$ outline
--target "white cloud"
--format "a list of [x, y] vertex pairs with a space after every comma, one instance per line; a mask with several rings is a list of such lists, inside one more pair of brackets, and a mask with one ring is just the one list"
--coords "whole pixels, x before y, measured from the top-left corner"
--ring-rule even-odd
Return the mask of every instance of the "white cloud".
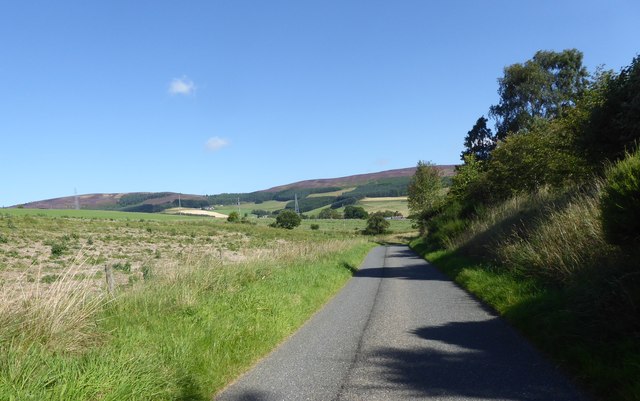
[[172, 95], [188, 95], [194, 92], [196, 88], [194, 83], [188, 78], [183, 76], [182, 78], [174, 78], [171, 82], [169, 86], [169, 93]]
[[220, 150], [220, 149], [229, 145], [229, 141], [225, 139], [217, 137], [214, 137], [210, 138], [206, 141], [205, 146], [208, 151], [214, 152]]

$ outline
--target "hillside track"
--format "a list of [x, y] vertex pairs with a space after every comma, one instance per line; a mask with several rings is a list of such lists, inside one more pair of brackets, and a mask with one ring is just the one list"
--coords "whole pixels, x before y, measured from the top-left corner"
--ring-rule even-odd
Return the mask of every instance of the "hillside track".
[[367, 400], [462, 400], [571, 401], [588, 400], [567, 379], [506, 323], [405, 246], [381, 246], [372, 250], [358, 271], [341, 292], [288, 340], [214, 399], [221, 401], [247, 401], [316, 400], [320, 401]]

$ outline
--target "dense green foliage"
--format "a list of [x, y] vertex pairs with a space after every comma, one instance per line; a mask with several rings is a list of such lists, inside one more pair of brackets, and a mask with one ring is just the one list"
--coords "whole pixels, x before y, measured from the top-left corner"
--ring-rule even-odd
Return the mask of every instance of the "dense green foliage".
[[381, 213], [375, 213], [370, 215], [367, 221], [367, 225], [364, 231], [364, 234], [371, 235], [378, 235], [386, 233], [390, 227], [390, 223], [385, 219]]
[[347, 193], [348, 196], [360, 199], [366, 197], [391, 197], [406, 196], [410, 179], [410, 177], [399, 177], [393, 178], [380, 179], [370, 183], [358, 186], [356, 189]]
[[[416, 201], [434, 194], [428, 185], [418, 196], [409, 196], [414, 219], [424, 235], [420, 241], [425, 250], [446, 249], [456, 255], [470, 256], [484, 262], [471, 269], [462, 271], [464, 284], [510, 318], [541, 346], [578, 375], [591, 390], [606, 400], [636, 400], [640, 395], [640, 350], [635, 340], [640, 337], [640, 277], [638, 273], [640, 226], [640, 152], [637, 148], [640, 135], [640, 63], [637, 58], [618, 74], [605, 70], [588, 77], [582, 63], [582, 54], [575, 50], [559, 52], [537, 52], [532, 60], [506, 67], [499, 83], [500, 104], [490, 107], [490, 115], [496, 119], [496, 140], [494, 148], [485, 121], [479, 120], [467, 134], [463, 160], [444, 199], [434, 207]], [[517, 301], [520, 291], [525, 291], [521, 301]], [[630, 153], [623, 161], [613, 164]]]
[[490, 108], [490, 114], [497, 119], [496, 137], [501, 140], [506, 138], [509, 134], [527, 130], [537, 118], [551, 119], [560, 116], [565, 107], [573, 106], [587, 85], [587, 73], [586, 68], [582, 66], [582, 53], [575, 49], [560, 52], [544, 51], [538, 51], [533, 58], [522, 64], [518, 63], [505, 68], [503, 77], [499, 79], [499, 90], [500, 102]]
[[130, 206], [140, 204], [147, 200], [161, 198], [168, 196], [173, 195], [172, 193], [164, 192], [160, 192], [158, 193], [134, 193], [126, 194], [122, 195], [118, 201], [118, 206], [123, 207]]
[[258, 217], [262, 217], [267, 216], [270, 214], [268, 211], [261, 209], [253, 209], [250, 213]]
[[338, 209], [349, 205], [353, 205], [357, 203], [357, 202], [360, 198], [349, 196], [339, 196], [331, 203], [330, 207], [333, 209]]
[[584, 128], [584, 134], [580, 139], [590, 158], [598, 162], [609, 160], [616, 160], [624, 157], [625, 151], [632, 151], [640, 139], [640, 57], [635, 57], [630, 65], [625, 68], [618, 74], [608, 72], [600, 75], [594, 85], [589, 121]]
[[432, 163], [428, 162], [419, 161], [417, 165], [416, 171], [409, 184], [408, 191], [408, 204], [411, 215], [410, 217], [416, 221], [421, 233], [425, 233], [425, 224], [439, 209], [443, 201], [442, 182], [439, 171]]
[[234, 211], [230, 213], [227, 218], [227, 221], [231, 223], [236, 223], [240, 221], [240, 217], [238, 212]]
[[170, 203], [165, 203], [163, 204], [141, 204], [120, 208], [119, 211], [137, 213], [159, 213], [174, 206]]
[[[298, 199], [298, 204], [300, 212], [303, 213], [320, 208], [324, 206], [330, 205], [335, 201], [335, 197], [324, 197], [309, 197], [302, 199]], [[295, 207], [295, 201], [291, 201], [286, 204], [285, 209], [293, 210]]]
[[349, 205], [351, 206], [346, 206], [343, 214], [345, 219], [366, 219], [368, 216], [368, 214], [363, 207], [357, 206], [353, 206]]
[[629, 244], [640, 244], [640, 149], [633, 153], [613, 166], [607, 171], [605, 184], [602, 191], [601, 202], [603, 228], [608, 239], [613, 243], [622, 245]]
[[203, 208], [209, 206], [209, 202], [207, 200], [185, 199], [177, 200], [179, 199], [174, 199], [171, 203], [173, 208], [174, 207], [179, 207], [177, 206], [188, 208]]
[[319, 212], [318, 217], [320, 219], [341, 219], [343, 216], [336, 210], [332, 208], [326, 208], [324, 209], [323, 209]]
[[293, 229], [301, 224], [301, 217], [296, 212], [289, 210], [285, 210], [279, 213], [274, 224], [276, 228], [277, 227], [288, 229]]
[[495, 147], [496, 145], [495, 139], [491, 130], [487, 125], [488, 120], [482, 115], [476, 122], [472, 129], [466, 135], [464, 143], [465, 149], [461, 155], [462, 159], [469, 156], [473, 156], [477, 160], [484, 161], [488, 159], [491, 152]]

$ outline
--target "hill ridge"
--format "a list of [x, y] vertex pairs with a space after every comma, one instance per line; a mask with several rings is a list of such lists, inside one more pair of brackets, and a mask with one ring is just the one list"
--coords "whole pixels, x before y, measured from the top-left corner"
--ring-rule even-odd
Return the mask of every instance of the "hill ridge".
[[[313, 179], [300, 181], [289, 184], [282, 185], [263, 190], [256, 192], [275, 192], [292, 189], [303, 188], [318, 188], [338, 186], [347, 186], [365, 183], [379, 179], [403, 177], [412, 176], [417, 167], [410, 167], [408, 168], [393, 169], [372, 173], [365, 173], [333, 178]], [[455, 165], [439, 165], [435, 166], [440, 170], [443, 177], [453, 176]]]
[[[141, 191], [133, 192], [96, 193], [77, 195], [81, 208], [86, 209], [120, 210], [133, 209], [128, 211], [154, 211], [157, 206], [173, 203], [177, 204], [179, 198], [183, 204], [204, 202], [209, 198], [213, 198], [226, 194], [208, 195], [187, 194], [174, 192], [150, 192]], [[334, 178], [310, 179], [256, 191], [246, 194], [265, 194], [304, 189], [312, 190], [335, 187], [350, 187], [369, 184], [379, 181], [409, 177], [415, 173], [415, 167], [405, 168], [386, 170], [380, 172], [357, 174]], [[26, 208], [53, 209], [75, 209], [76, 195], [68, 196], [34, 201], [12, 206], [20, 206]], [[448, 177], [454, 174], [455, 165], [440, 165], [435, 167], [440, 169], [443, 177]], [[145, 210], [139, 210], [139, 206], [146, 206]]]

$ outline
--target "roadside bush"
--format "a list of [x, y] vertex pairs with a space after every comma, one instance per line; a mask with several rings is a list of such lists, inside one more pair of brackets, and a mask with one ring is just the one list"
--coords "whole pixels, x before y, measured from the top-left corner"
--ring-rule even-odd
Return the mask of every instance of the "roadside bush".
[[387, 232], [390, 225], [389, 221], [386, 220], [382, 215], [378, 213], [374, 213], [369, 217], [367, 221], [367, 225], [363, 233], [367, 235], [374, 235], [383, 234]]
[[446, 204], [438, 214], [430, 219], [426, 222], [427, 242], [429, 246], [435, 249], [447, 248], [451, 240], [461, 234], [468, 225], [468, 220], [461, 217], [463, 207], [461, 203], [454, 201]]
[[640, 239], [640, 149], [632, 154], [628, 154], [626, 158], [612, 166], [607, 172], [605, 185], [602, 190], [601, 197], [601, 216], [602, 224], [607, 240], [612, 243], [621, 245], [633, 243], [637, 243]]
[[319, 224], [311, 224], [310, 227], [311, 230], [319, 230], [320, 227]]

